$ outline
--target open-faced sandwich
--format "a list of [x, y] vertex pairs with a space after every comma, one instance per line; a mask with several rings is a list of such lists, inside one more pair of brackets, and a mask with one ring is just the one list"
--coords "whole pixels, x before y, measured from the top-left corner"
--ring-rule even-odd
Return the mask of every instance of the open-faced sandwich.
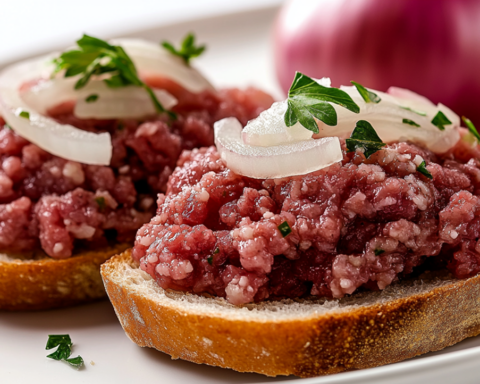
[[215, 123], [215, 147], [184, 151], [167, 183], [167, 193], [158, 195], [156, 216], [137, 232], [134, 248], [116, 256], [101, 267], [108, 295], [128, 336], [140, 346], [154, 347], [177, 358], [244, 371], [251, 371], [273, 376], [292, 374], [305, 377], [387, 364], [443, 348], [480, 332], [480, 167], [479, 134], [468, 119], [464, 119], [469, 130], [460, 127], [460, 118], [444, 105], [434, 105], [424, 97], [404, 89], [390, 88], [387, 93], [367, 89], [358, 83], [338, 89], [330, 87], [329, 79], [315, 80], [297, 72], [287, 100], [277, 103], [246, 125], [231, 117]]
[[122, 39], [109, 42], [84, 35], [72, 49], [19, 63], [5, 69], [0, 77], [0, 309], [38, 309], [62, 306], [102, 297], [105, 293], [99, 271], [99, 265], [112, 255], [132, 245], [136, 231], [154, 215], [156, 194], [165, 190], [167, 181], [182, 150], [213, 145], [213, 122], [228, 116], [234, 116], [246, 123], [272, 104], [273, 100], [269, 95], [252, 88], [242, 91], [235, 89], [215, 90], [202, 74], [190, 65], [190, 59], [200, 54], [204, 48], [196, 46], [193, 35], [188, 35], [178, 50], [169, 43], [160, 44], [138, 40]]

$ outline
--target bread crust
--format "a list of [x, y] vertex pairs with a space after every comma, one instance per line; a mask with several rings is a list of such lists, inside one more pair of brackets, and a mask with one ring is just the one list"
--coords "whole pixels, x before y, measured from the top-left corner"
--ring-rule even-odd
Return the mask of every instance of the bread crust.
[[128, 248], [129, 244], [121, 244], [114, 246], [93, 251], [84, 251], [69, 258], [57, 260], [44, 255], [37, 256], [33, 259], [12, 256], [6, 257], [4, 254], [0, 262], [0, 310], [16, 311], [27, 310], [41, 310], [69, 306], [98, 299], [106, 296], [100, 273], [100, 265], [113, 255]]
[[201, 312], [182, 307], [181, 299], [175, 298], [169, 299], [168, 293], [158, 288], [164, 294], [154, 294], [136, 286], [142, 282], [127, 283], [122, 274], [126, 267], [137, 268], [128, 249], [122, 254], [112, 258], [102, 266], [101, 271], [107, 292], [119, 319], [128, 337], [139, 346], [155, 348], [172, 356], [193, 362], [229, 368], [242, 372], [256, 372], [270, 376], [293, 375], [304, 377], [333, 374], [342, 371], [368, 368], [396, 362], [428, 352], [442, 349], [466, 338], [480, 334], [480, 275], [464, 280], [451, 280], [419, 293], [389, 300], [384, 298], [375, 304], [347, 306], [340, 310], [310, 312], [308, 316], [293, 316], [289, 318], [240, 318], [221, 311]]

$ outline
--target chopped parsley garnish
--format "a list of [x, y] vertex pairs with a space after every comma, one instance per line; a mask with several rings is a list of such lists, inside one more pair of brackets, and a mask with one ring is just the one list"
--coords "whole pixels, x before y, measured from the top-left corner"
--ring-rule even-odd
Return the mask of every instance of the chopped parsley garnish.
[[210, 255], [207, 259], [208, 262], [211, 266], [213, 263], [213, 256], [219, 253], [220, 251], [218, 247], [216, 247], [212, 255]]
[[412, 125], [411, 126], [419, 127], [421, 126], [412, 120], [404, 118], [402, 121], [404, 124]]
[[413, 112], [421, 116], [426, 116], [427, 114], [427, 113], [423, 111], [415, 110], [409, 107], [400, 106], [400, 108]]
[[284, 119], [285, 123], [288, 127], [292, 126], [298, 122], [307, 129], [317, 134], [319, 131], [315, 118], [330, 126], [335, 126], [337, 123], [337, 114], [331, 103], [339, 105], [355, 113], [359, 113], [360, 108], [347, 93], [339, 89], [322, 86], [309, 77], [297, 71], [295, 77], [289, 91], [287, 101], [288, 107]]
[[96, 94], [91, 94], [93, 95], [89, 95], [85, 100], [87, 103], [91, 103], [96, 101], [97, 99], [98, 101], [99, 96]]
[[479, 143], [480, 141], [480, 135], [477, 130], [473, 124], [470, 119], [469, 119], [464, 116], [462, 116], [462, 119], [467, 127], [469, 132], [476, 138]]
[[453, 123], [447, 118], [443, 112], [439, 111], [432, 120], [431, 123], [437, 127], [438, 129], [442, 131], [445, 130], [445, 125], [449, 125]]
[[183, 59], [188, 66], [191, 59], [199, 56], [205, 51], [206, 47], [205, 45], [195, 46], [195, 36], [193, 33], [189, 33], [183, 40], [179, 49], [177, 49], [170, 43], [166, 41], [162, 42], [162, 46], [171, 53]]
[[8, 124], [4, 124], [4, 129], [12, 130], [12, 129]]
[[374, 250], [375, 256], [378, 256], [384, 253], [386, 251], [382, 249], [376, 249]]
[[165, 110], [150, 87], [140, 80], [134, 64], [121, 46], [114, 46], [103, 40], [93, 37], [84, 34], [81, 39], [77, 40], [78, 49], [71, 50], [63, 53], [53, 61], [56, 65], [53, 75], [65, 69], [64, 77], [69, 77], [81, 75], [80, 79], [76, 83], [74, 88], [77, 90], [83, 88], [90, 80], [93, 75], [109, 75], [103, 80], [110, 88], [116, 88], [131, 85], [142, 87], [149, 95], [158, 113], [166, 113], [172, 118], [177, 117], [173, 112]]
[[419, 165], [417, 166], [416, 170], [425, 176], [430, 179], [433, 179], [433, 177], [431, 173], [426, 169], [426, 162], [424, 161]]
[[381, 99], [378, 95], [370, 91], [366, 88], [360, 84], [354, 81], [350, 82], [355, 86], [359, 93], [366, 103], [378, 103], [382, 100]]
[[46, 347], [47, 350], [57, 347], [59, 348], [56, 351], [48, 355], [47, 357], [55, 360], [59, 360], [67, 362], [68, 364], [77, 369], [80, 369], [84, 364], [83, 358], [80, 355], [74, 358], [70, 358], [72, 351], [72, 346], [73, 344], [69, 335], [49, 335]]
[[292, 230], [287, 221], [285, 221], [279, 225], [278, 224], [278, 228], [283, 237], [285, 237], [289, 235], [292, 231]]
[[17, 116], [24, 118], [29, 120], [30, 118], [30, 113], [27, 111], [25, 111], [20, 109], [18, 110], [17, 111]]
[[106, 207], [106, 202], [104, 197], [100, 196], [100, 197], [95, 198], [96, 203], [98, 204], [99, 208], [100, 211], [104, 211]]
[[351, 135], [350, 138], [346, 139], [346, 145], [349, 152], [353, 152], [360, 148], [364, 154], [366, 158], [379, 150], [387, 144], [383, 143], [370, 123], [364, 120], [361, 120], [356, 123], [356, 126]]

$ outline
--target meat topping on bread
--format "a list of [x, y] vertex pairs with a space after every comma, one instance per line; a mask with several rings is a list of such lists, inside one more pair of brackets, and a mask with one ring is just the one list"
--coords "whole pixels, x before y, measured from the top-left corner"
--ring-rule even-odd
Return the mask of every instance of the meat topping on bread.
[[[181, 155], [178, 164], [169, 181], [166, 194], [159, 194], [157, 216], [139, 230], [132, 255], [162, 288], [210, 294], [223, 297], [233, 304], [243, 304], [267, 299], [294, 298], [310, 295], [340, 298], [359, 289], [383, 289], [394, 281], [414, 273], [417, 266], [446, 267], [458, 278], [472, 276], [480, 271], [480, 166], [478, 149], [462, 139], [447, 154], [437, 155], [417, 145], [405, 142], [389, 144], [366, 159], [361, 152], [348, 152], [342, 139], [343, 162], [312, 173], [280, 179], [253, 179], [235, 174], [227, 168], [215, 148], [186, 151]], [[431, 179], [418, 170], [424, 160]]]
[[136, 230], [151, 218], [154, 212], [154, 200], [157, 193], [165, 190], [167, 181], [182, 150], [213, 144], [213, 122], [227, 116], [236, 116], [245, 123], [270, 106], [273, 101], [269, 95], [252, 88], [244, 90], [230, 89], [214, 92], [209, 90], [196, 94], [188, 91], [171, 80], [159, 77], [147, 79], [152, 87], [166, 89], [177, 98], [178, 103], [174, 109], [178, 119], [170, 123], [164, 115], [143, 120], [105, 120], [79, 119], [73, 113], [74, 103], [63, 103], [50, 110], [48, 114], [62, 124], [69, 124], [89, 132], [109, 132], [112, 138], [113, 154], [110, 166], [88, 165], [66, 160], [50, 154], [19, 136], [0, 118], [0, 250], [15, 251], [26, 251], [41, 247], [50, 257], [63, 258], [71, 256], [73, 248], [77, 245], [89, 248], [101, 245], [109, 238], [118, 241], [132, 240]]

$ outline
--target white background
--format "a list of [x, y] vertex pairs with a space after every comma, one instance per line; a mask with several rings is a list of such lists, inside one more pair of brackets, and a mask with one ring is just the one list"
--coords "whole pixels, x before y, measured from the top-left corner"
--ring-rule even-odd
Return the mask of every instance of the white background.
[[117, 35], [123, 35], [143, 29], [147, 29], [156, 26], [172, 24], [182, 21], [244, 10], [262, 8], [282, 3], [282, 0], [0, 0], [0, 62], [5, 62], [53, 49], [70, 44], [85, 32], [105, 38]]

